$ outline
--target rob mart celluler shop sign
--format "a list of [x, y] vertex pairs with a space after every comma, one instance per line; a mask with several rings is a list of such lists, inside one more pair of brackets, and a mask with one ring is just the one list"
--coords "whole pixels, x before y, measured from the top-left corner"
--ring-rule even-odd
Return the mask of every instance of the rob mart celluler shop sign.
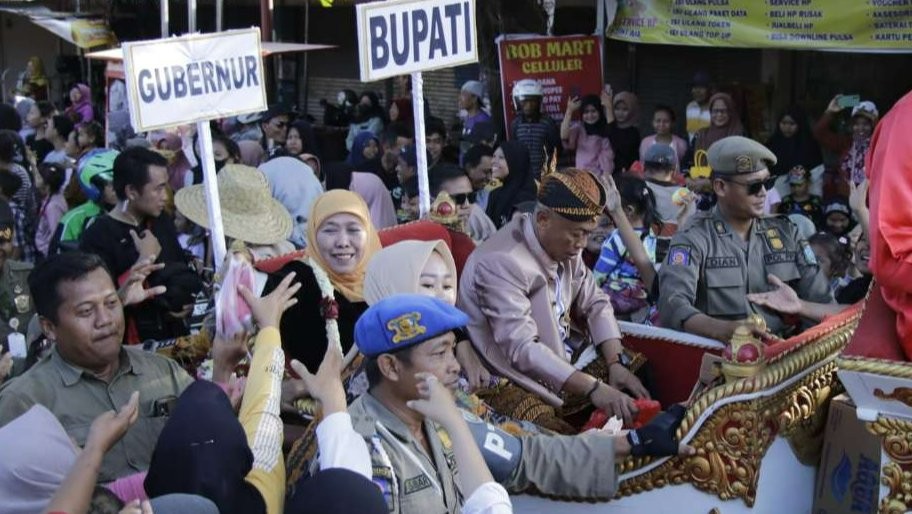
[[123, 44], [123, 51], [132, 125], [138, 132], [267, 110], [267, 104], [260, 44], [260, 33], [258, 28], [222, 32]]

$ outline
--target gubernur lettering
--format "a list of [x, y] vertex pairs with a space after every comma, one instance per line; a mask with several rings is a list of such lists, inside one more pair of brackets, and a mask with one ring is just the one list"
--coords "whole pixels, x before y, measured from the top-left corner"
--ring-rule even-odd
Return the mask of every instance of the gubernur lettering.
[[256, 57], [250, 55], [223, 59], [216, 61], [195, 61], [182, 66], [173, 65], [140, 70], [138, 74], [139, 95], [142, 102], [150, 103], [172, 99], [201, 96], [208, 94], [261, 86]]

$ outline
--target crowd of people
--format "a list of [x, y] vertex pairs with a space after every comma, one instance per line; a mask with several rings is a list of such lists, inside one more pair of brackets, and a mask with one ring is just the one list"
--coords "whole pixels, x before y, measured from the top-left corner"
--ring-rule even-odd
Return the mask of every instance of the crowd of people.
[[[676, 108], [660, 104], [651, 115], [653, 132], [642, 138], [638, 97], [609, 87], [568, 101], [560, 124], [542, 112], [542, 85], [525, 79], [512, 87], [515, 118], [505, 139], [496, 132], [480, 81], [465, 82], [458, 96], [461, 117], [451, 126], [427, 112], [426, 134], [414, 134], [410, 82], [396, 79], [400, 95], [385, 104], [376, 93], [345, 90], [325, 110], [323, 125], [348, 128], [343, 152], [323, 152], [313, 123], [289, 106], [213, 122], [213, 150], [228, 258], [214, 263], [198, 135], [189, 127], [119, 138], [107, 145], [86, 85], [75, 84], [61, 105], [48, 102], [34, 76], [21, 105], [0, 105], [0, 334], [5, 337], [0, 365], [0, 509], [8, 513], [198, 512], [202, 513], [417, 512], [511, 513], [509, 494], [528, 491], [575, 500], [607, 500], [617, 490], [616, 462], [626, 456], [671, 456], [694, 451], [674, 438], [687, 407], [673, 404], [649, 421], [638, 417], [651, 396], [643, 356], [624, 348], [618, 319], [727, 341], [752, 316], [766, 321], [749, 325], [764, 342], [789, 337], [864, 297], [871, 280], [865, 159], [879, 115], [873, 103], [836, 96], [816, 123], [796, 106], [783, 113], [766, 145], [748, 138], [735, 100], [698, 72], [685, 109], [687, 133], [675, 134]], [[417, 137], [425, 137], [431, 208], [426, 214], [419, 208]], [[623, 431], [580, 431], [594, 409], [621, 420]]]

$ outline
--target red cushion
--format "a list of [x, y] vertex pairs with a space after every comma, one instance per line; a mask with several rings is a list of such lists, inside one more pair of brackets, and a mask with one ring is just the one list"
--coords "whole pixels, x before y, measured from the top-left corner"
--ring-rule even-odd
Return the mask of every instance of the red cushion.
[[307, 255], [306, 248], [289, 253], [263, 260], [257, 261], [254, 265], [255, 268], [260, 271], [266, 273], [275, 273], [291, 261], [303, 258]]
[[406, 240], [428, 241], [443, 240], [449, 248], [453, 256], [457, 269], [457, 274], [461, 274], [468, 257], [475, 248], [475, 243], [470, 237], [463, 233], [451, 230], [440, 224], [427, 220], [419, 220], [379, 231], [380, 243], [385, 247]]
[[667, 406], [687, 400], [699, 378], [703, 357], [705, 353], [721, 354], [721, 350], [717, 351], [701, 347], [687, 345], [659, 339], [645, 338], [629, 335], [625, 335], [623, 339], [624, 346], [629, 349], [643, 354], [647, 359], [647, 365], [652, 377], [651, 387], [654, 399], [659, 401], [662, 406]]

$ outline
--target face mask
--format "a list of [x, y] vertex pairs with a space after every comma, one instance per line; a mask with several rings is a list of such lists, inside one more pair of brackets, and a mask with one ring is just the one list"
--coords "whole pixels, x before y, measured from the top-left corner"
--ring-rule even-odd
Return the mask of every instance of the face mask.
[[214, 160], [216, 172], [221, 171], [222, 168], [226, 165], [227, 161], [227, 159], [223, 160]]

